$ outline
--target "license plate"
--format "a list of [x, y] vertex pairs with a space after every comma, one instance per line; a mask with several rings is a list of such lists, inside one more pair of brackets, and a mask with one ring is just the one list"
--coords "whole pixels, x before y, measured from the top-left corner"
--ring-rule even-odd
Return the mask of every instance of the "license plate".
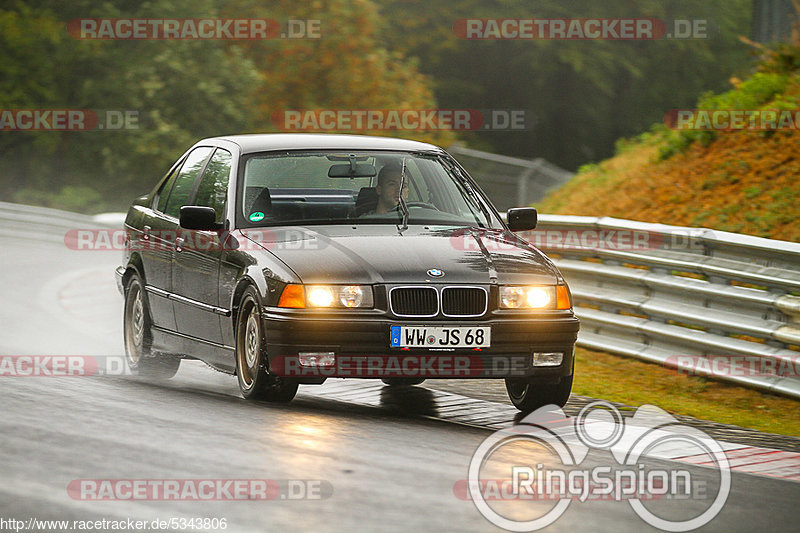
[[390, 337], [390, 347], [455, 348], [485, 348], [490, 347], [490, 341], [491, 327], [458, 326], [448, 327], [405, 326], [391, 326]]

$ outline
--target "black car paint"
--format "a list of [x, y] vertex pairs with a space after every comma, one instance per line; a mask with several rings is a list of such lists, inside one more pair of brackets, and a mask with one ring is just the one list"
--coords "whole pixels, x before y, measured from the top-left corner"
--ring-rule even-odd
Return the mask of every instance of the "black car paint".
[[[130, 245], [117, 272], [120, 291], [133, 271], [145, 282], [147, 304], [153, 320], [153, 350], [202, 360], [219, 371], [235, 372], [234, 323], [239, 298], [247, 286], [256, 287], [266, 319], [268, 354], [296, 356], [298, 349], [334, 349], [339, 354], [378, 354], [389, 353], [389, 326], [403, 321], [389, 312], [386, 295], [390, 287], [402, 283], [461, 284], [479, 285], [489, 290], [490, 306], [485, 317], [454, 320], [439, 316], [426, 321], [433, 325], [472, 322], [493, 326], [493, 344], [479, 355], [488, 359], [497, 354], [530, 353], [534, 346], [541, 350], [564, 350], [567, 356], [560, 368], [530, 368], [526, 373], [556, 380], [572, 373], [572, 350], [580, 323], [571, 311], [547, 311], [534, 314], [497, 309], [497, 284], [564, 283], [557, 269], [540, 251], [508, 230], [477, 184], [469, 182], [500, 229], [426, 227], [413, 225], [401, 233], [395, 225], [318, 225], [295, 228], [287, 237], [276, 227], [268, 244], [256, 243], [240, 230], [251, 226], [236, 212], [236, 202], [228, 202], [221, 230], [200, 233], [213, 244], [210, 250], [182, 249], [176, 241], [182, 232], [177, 219], [155, 210], [159, 188], [192, 149], [201, 146], [219, 147], [233, 153], [227, 197], [242, 199], [240, 159], [249, 153], [273, 150], [284, 153], [293, 149], [387, 151], [437, 154], [457, 165], [441, 148], [411, 141], [360, 136], [296, 135], [235, 136], [202, 140], [181, 157], [150, 194], [137, 199], [128, 212], [125, 225]], [[371, 284], [375, 289], [375, 309], [324, 310], [276, 308], [279, 295], [287, 283], [322, 283]], [[432, 278], [425, 273], [433, 267], [445, 271], [445, 278]], [[470, 242], [476, 245], [462, 250], [453, 242]]]

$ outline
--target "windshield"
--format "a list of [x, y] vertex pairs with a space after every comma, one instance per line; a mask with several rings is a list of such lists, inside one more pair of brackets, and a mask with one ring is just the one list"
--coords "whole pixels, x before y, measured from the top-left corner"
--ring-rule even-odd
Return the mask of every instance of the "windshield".
[[370, 153], [313, 152], [309, 153], [268, 153], [245, 156], [243, 184], [240, 194], [239, 211], [248, 226], [326, 224], [402, 224], [407, 212], [407, 224], [458, 225], [489, 227], [496, 226], [488, 209], [477, 196], [468, 180], [441, 156], [404, 153]]

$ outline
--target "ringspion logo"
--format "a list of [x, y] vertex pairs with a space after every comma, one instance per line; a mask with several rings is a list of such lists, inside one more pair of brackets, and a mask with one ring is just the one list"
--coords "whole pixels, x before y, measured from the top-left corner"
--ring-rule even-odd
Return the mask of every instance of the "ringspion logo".
[[[510, 531], [536, 531], [551, 525], [562, 516], [570, 505], [596, 500], [625, 501], [642, 520], [655, 528], [675, 532], [691, 531], [707, 524], [719, 514], [728, 498], [731, 484], [730, 464], [720, 444], [698, 429], [681, 425], [673, 416], [652, 405], [640, 406], [631, 419], [625, 419], [613, 405], [603, 401], [595, 401], [586, 406], [571, 420], [556, 406], [546, 406], [526, 416], [517, 425], [499, 430], [488, 437], [479, 445], [470, 462], [467, 481], [455, 482], [453, 489], [456, 497], [472, 500], [479, 512], [494, 525]], [[699, 476], [681, 463], [669, 463], [644, 460], [679, 445], [687, 455], [697, 454], [708, 457], [709, 469]], [[673, 507], [665, 514], [656, 502], [692, 500], [694, 505]], [[590, 450], [604, 450], [610, 459], [609, 464], [587, 459]], [[491, 506], [488, 501], [509, 500], [506, 506]]]

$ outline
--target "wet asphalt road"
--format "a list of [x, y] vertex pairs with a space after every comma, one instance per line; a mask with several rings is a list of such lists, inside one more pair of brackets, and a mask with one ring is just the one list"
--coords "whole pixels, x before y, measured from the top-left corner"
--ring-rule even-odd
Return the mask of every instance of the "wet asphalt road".
[[[472, 502], [457, 497], [454, 487], [466, 477], [471, 455], [491, 431], [418, 417], [391, 408], [403, 391], [384, 391], [379, 406], [372, 407], [326, 398], [325, 391], [343, 385], [340, 380], [316, 387], [302, 385], [296, 401], [286, 406], [247, 402], [239, 396], [235, 378], [215, 372], [197, 361], [184, 362], [176, 378], [164, 383], [151, 383], [128, 376], [38, 378], [0, 377], [0, 518], [76, 520], [123, 519], [145, 520], [202, 517], [226, 519], [226, 531], [481, 531], [500, 530], [481, 516]], [[0, 232], [0, 325], [0, 355], [77, 355], [100, 356], [121, 354], [121, 297], [114, 288], [113, 271], [120, 253], [70, 251], [57, 239]], [[85, 501], [71, 497], [66, 487], [80, 479], [264, 479], [277, 481], [282, 493], [267, 501]], [[800, 484], [733, 472], [731, 495], [719, 516], [702, 529], [710, 531], [784, 531], [797, 529]], [[626, 502], [574, 502], [547, 531], [654, 531], [635, 514]], [[709, 502], [685, 500], [654, 502], [652, 507], [669, 516], [700, 512]], [[509, 461], [527, 464], [551, 460], [539, 449], [518, 449], [513, 458], [500, 458], [490, 467], [499, 469]], [[293, 500], [283, 480], [293, 480], [293, 486], [320, 487], [320, 497]], [[717, 483], [716, 471], [683, 465], [713, 493]], [[528, 502], [504, 503], [507, 515], [523, 518], [529, 515]], [[613, 460], [603, 452], [591, 452], [583, 466], [612, 464]], [[648, 467], [669, 466], [651, 459]]]

